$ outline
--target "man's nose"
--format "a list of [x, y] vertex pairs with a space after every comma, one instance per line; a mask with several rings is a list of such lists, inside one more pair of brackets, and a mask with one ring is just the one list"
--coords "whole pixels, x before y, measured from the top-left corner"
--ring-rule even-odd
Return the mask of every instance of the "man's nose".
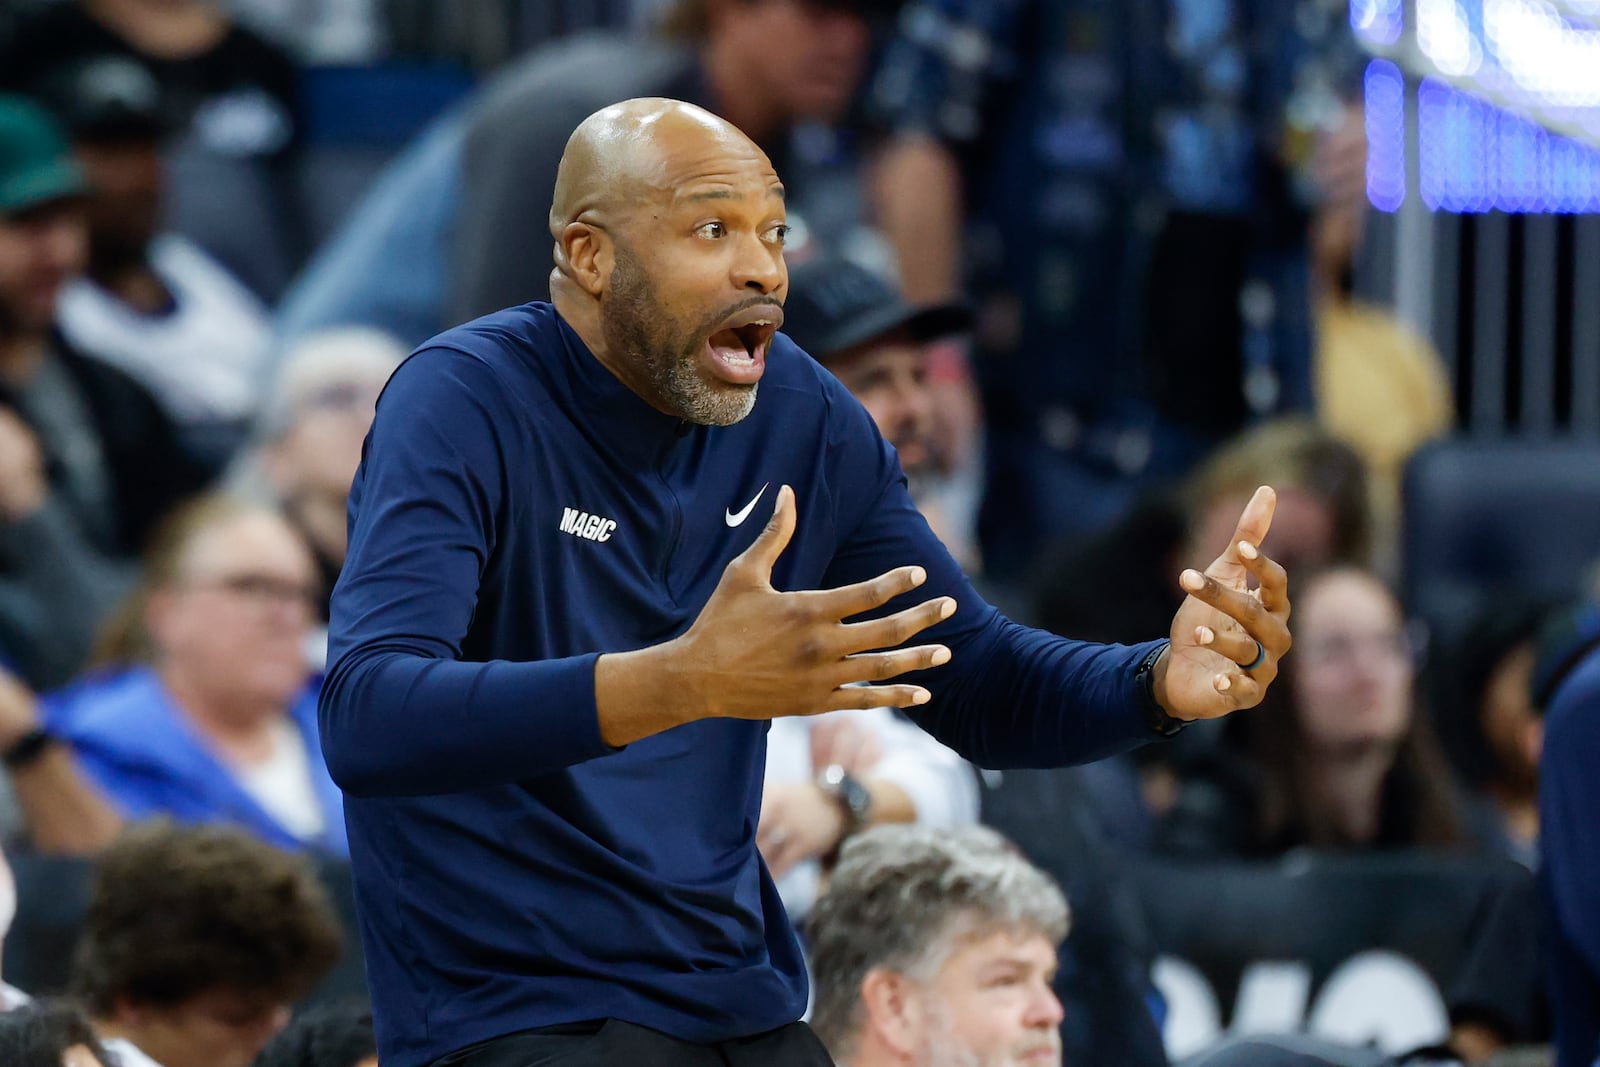
[[740, 242], [740, 247], [733, 271], [733, 281], [738, 288], [751, 290], [764, 295], [773, 294], [786, 283], [787, 272], [781, 249], [776, 248], [755, 237]]
[[1033, 994], [1028, 1005], [1025, 1021], [1031, 1027], [1052, 1028], [1058, 1027], [1064, 1019], [1064, 1010], [1060, 1001], [1049, 984], [1042, 982], [1033, 987]]

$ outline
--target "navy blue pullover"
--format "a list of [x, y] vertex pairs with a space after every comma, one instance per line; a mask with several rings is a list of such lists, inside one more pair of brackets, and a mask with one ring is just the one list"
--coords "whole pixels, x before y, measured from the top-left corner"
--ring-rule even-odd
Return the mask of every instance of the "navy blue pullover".
[[1589, 1067], [1600, 1064], [1600, 780], [1595, 773], [1600, 764], [1600, 651], [1592, 652], [1563, 681], [1549, 702], [1541, 760], [1540, 823], [1543, 889], [1548, 917], [1550, 984], [1557, 1067]]
[[342, 788], [381, 1056], [386, 1067], [410, 1067], [496, 1034], [613, 1016], [695, 1041], [720, 1041], [781, 1026], [801, 1016], [808, 990], [799, 946], [754, 843], [763, 775], [766, 723], [707, 718], [612, 750], [600, 738], [593, 681], [597, 655], [660, 643], [688, 629], [731, 560], [763, 529], [780, 484], [796, 488], [798, 526], [772, 578], [777, 589], [836, 588], [912, 562], [928, 569], [927, 584], [892, 607], [948, 593], [959, 610], [919, 639], [948, 643], [953, 661], [918, 678], [935, 695], [914, 717], [937, 737], [982, 766], [1048, 766], [1103, 757], [1148, 739], [1132, 677], [1148, 646], [1102, 646], [1067, 641], [1016, 625], [981, 601], [912, 505], [896, 456], [851, 394], [784, 336], [774, 339], [753, 414], [729, 428], [695, 426], [657, 412], [619, 382], [546, 303], [511, 308], [439, 335], [413, 354], [386, 386], [352, 491], [349, 553], [332, 601], [330, 667], [319, 710], [328, 769]]

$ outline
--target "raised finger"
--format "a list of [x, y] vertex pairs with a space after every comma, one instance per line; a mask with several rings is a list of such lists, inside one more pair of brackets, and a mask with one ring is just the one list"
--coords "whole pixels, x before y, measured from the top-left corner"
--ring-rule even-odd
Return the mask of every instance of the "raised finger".
[[759, 581], [770, 584], [772, 570], [791, 538], [796, 525], [796, 511], [793, 488], [783, 484], [778, 491], [772, 516], [756, 539], [732, 562], [753, 568]]
[[846, 657], [839, 663], [833, 676], [836, 685], [851, 685], [862, 682], [886, 680], [911, 671], [927, 669], [948, 663], [951, 653], [947, 646], [934, 644], [898, 649], [856, 653]]
[[885, 604], [896, 597], [917, 588], [926, 581], [927, 573], [923, 567], [913, 565], [893, 569], [861, 582], [828, 590], [809, 590], [791, 594], [808, 603], [819, 615], [835, 619], [843, 619], [870, 611]]
[[890, 648], [900, 645], [927, 628], [953, 615], [956, 609], [956, 602], [948, 596], [933, 599], [884, 617], [863, 622], [842, 624], [840, 635], [844, 643], [843, 653], [847, 654], [872, 649]]
[[1282, 566], [1261, 552], [1258, 546], [1248, 541], [1238, 541], [1235, 546], [1236, 552], [1245, 568], [1256, 580], [1263, 606], [1272, 612], [1282, 612], [1286, 615], [1289, 604], [1287, 592], [1287, 574]]
[[1232, 541], [1235, 547], [1241, 540], [1258, 546], [1264, 541], [1270, 529], [1276, 505], [1276, 493], [1270, 486], [1263, 485], [1257, 488], [1241, 514]]

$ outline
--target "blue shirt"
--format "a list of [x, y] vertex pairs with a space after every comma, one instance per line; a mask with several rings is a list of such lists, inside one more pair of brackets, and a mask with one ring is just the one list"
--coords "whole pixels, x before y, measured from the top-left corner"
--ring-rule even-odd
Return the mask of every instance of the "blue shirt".
[[1132, 675], [1148, 648], [1071, 643], [1012, 623], [980, 600], [912, 505], [897, 458], [854, 397], [782, 335], [774, 340], [753, 413], [732, 427], [695, 426], [657, 412], [613, 377], [547, 303], [500, 311], [437, 336], [400, 367], [384, 392], [352, 494], [350, 551], [332, 600], [330, 667], [320, 709], [328, 767], [342, 787], [381, 1055], [388, 1067], [408, 1067], [500, 1033], [611, 1016], [700, 1042], [761, 1033], [799, 1018], [808, 996], [800, 949], [755, 844], [767, 724], [709, 718], [612, 750], [600, 738], [593, 683], [597, 655], [660, 643], [688, 629], [728, 565], [762, 530], [780, 484], [796, 488], [799, 525], [773, 573], [777, 589], [835, 588], [913, 562], [930, 573], [915, 599], [951, 594], [960, 608], [927, 636], [950, 645], [954, 660], [922, 678], [935, 697], [915, 718], [965, 757], [988, 766], [1047, 765], [1106, 756], [1147, 739]]
[[223, 822], [239, 826], [266, 842], [287, 849], [317, 848], [342, 857], [347, 851], [340, 793], [329, 776], [321, 755], [316, 723], [317, 683], [313, 678], [289, 709], [288, 719], [305, 745], [311, 783], [323, 815], [324, 830], [316, 840], [302, 840], [270, 813], [242, 786], [232, 770], [191, 723], [153, 669], [142, 667], [115, 673], [94, 675], [42, 698], [41, 709], [48, 728], [70, 745], [81, 767], [124, 817], [135, 819], [163, 813], [182, 823]]
[[1551, 997], [1558, 1067], [1590, 1067], [1600, 1063], [1600, 891], [1600, 782], [1594, 774], [1600, 763], [1600, 652], [1591, 652], [1557, 689], [1547, 710], [1540, 783], [1540, 830], [1543, 867], [1541, 874], [1548, 916]]

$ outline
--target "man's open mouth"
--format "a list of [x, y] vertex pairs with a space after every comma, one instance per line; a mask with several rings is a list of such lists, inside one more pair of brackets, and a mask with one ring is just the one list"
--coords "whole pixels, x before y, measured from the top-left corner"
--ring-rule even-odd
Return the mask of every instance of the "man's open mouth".
[[718, 376], [732, 384], [754, 384], [761, 376], [770, 342], [782, 321], [782, 310], [776, 305], [758, 305], [730, 316], [724, 326], [709, 337], [708, 344]]

